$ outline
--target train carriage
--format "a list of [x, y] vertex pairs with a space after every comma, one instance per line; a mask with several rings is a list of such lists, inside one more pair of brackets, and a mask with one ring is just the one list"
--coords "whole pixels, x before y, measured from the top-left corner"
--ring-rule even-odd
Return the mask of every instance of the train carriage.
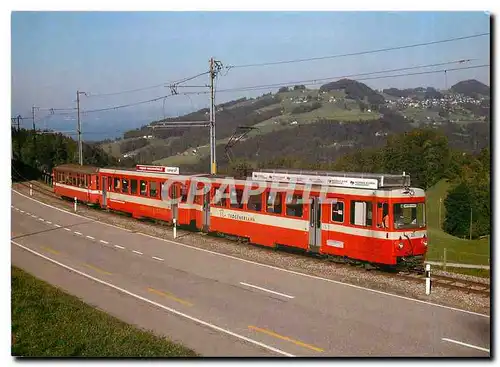
[[[103, 188], [102, 195], [102, 207], [112, 210], [129, 213], [135, 218], [148, 218], [171, 222], [174, 217], [179, 225], [190, 225], [196, 221], [195, 205], [187, 202], [192, 177], [199, 177], [204, 175], [179, 175], [175, 173], [160, 173], [148, 171], [148, 167], [157, 167], [155, 166], [137, 166], [145, 169], [117, 169], [103, 168], [99, 170], [99, 174]], [[179, 199], [173, 201], [168, 199]]]
[[63, 198], [74, 200], [75, 196], [78, 201], [87, 203], [98, 204], [100, 199], [100, 191], [98, 175], [99, 175], [99, 169], [91, 166], [82, 166], [74, 164], [66, 164], [55, 167], [53, 170], [53, 189], [55, 193]]
[[310, 252], [328, 256], [391, 266], [400, 264], [421, 266], [427, 251], [427, 240], [424, 190], [410, 187], [410, 177], [404, 173], [400, 175], [280, 170], [260, 170], [245, 179], [235, 179], [205, 174], [179, 175], [178, 169], [154, 166], [138, 166], [134, 169], [115, 169], [64, 165], [54, 168], [54, 191], [62, 196], [75, 197], [84, 202], [96, 203], [104, 208], [129, 213], [136, 218], [150, 218], [171, 222], [175, 218], [178, 225], [192, 225], [201, 231], [222, 233], [248, 239], [251, 243], [270, 247], [283, 246], [298, 248]]

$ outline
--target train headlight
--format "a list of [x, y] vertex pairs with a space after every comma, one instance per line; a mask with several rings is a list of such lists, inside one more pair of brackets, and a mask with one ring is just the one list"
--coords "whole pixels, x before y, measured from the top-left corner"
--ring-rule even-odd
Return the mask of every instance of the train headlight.
[[426, 238], [424, 237], [422, 242], [425, 247], [429, 246], [428, 245], [428, 242]]
[[400, 242], [398, 245], [399, 249], [402, 249], [404, 245], [403, 242]]

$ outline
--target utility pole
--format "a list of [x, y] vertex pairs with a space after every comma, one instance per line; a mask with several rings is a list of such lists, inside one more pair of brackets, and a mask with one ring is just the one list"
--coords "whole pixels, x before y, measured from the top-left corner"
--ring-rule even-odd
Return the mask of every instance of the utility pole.
[[36, 155], [36, 136], [35, 119], [35, 109], [37, 108], [36, 106], [32, 106], [32, 115], [33, 133], [33, 137], [34, 149]]
[[222, 63], [216, 60], [212, 57], [209, 62], [210, 68], [210, 125], [210, 132], [211, 170], [211, 174], [215, 175], [217, 171], [216, 160], [216, 143], [215, 124], [216, 118], [215, 101], [215, 97], [214, 80], [218, 73], [222, 67]]
[[215, 76], [214, 67], [214, 61], [213, 57], [209, 60], [210, 70], [210, 128], [210, 152], [211, 172], [212, 176], [216, 174], [216, 155], [215, 134], [215, 116], [214, 93], [214, 80]]
[[472, 206], [471, 204], [470, 215], [470, 231], [469, 235], [471, 241], [472, 239]]
[[21, 143], [20, 126], [20, 121], [21, 117], [19, 114], [17, 117], [17, 122], [18, 140], [18, 147], [19, 157], [21, 157]]
[[76, 91], [77, 97], [77, 124], [78, 142], [79, 160], [79, 164], [83, 166], [83, 153], [81, 136], [81, 132], [80, 111], [80, 102], [79, 95], [81, 94], [85, 94], [85, 92]]
[[438, 226], [440, 230], [441, 228], [441, 209], [442, 201], [442, 197], [440, 197], [439, 200], [439, 209], [438, 214], [439, 212], [438, 222]]

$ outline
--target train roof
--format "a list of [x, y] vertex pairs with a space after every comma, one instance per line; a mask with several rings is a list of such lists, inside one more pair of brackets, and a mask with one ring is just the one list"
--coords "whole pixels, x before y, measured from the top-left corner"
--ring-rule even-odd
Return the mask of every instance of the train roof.
[[404, 172], [400, 174], [376, 173], [321, 171], [278, 169], [261, 169], [252, 173], [252, 179], [259, 180], [283, 182], [293, 182], [307, 184], [316, 184], [339, 187], [361, 188], [370, 189], [399, 188], [410, 187], [411, 183], [410, 176]]
[[62, 171], [78, 173], [87, 174], [94, 174], [98, 173], [99, 169], [98, 167], [85, 165], [83, 166], [76, 164], [63, 164], [61, 165], [55, 166], [54, 169]]

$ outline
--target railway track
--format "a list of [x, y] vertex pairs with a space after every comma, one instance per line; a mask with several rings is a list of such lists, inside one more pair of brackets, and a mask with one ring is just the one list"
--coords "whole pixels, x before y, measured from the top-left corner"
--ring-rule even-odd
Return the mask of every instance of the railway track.
[[[472, 293], [488, 297], [490, 296], [490, 284], [469, 280], [461, 279], [449, 276], [441, 275], [431, 274], [431, 287], [436, 286], [455, 290], [459, 290], [466, 293]], [[418, 275], [409, 273], [399, 273], [398, 276], [410, 280], [424, 284], [425, 280], [425, 276]]]

